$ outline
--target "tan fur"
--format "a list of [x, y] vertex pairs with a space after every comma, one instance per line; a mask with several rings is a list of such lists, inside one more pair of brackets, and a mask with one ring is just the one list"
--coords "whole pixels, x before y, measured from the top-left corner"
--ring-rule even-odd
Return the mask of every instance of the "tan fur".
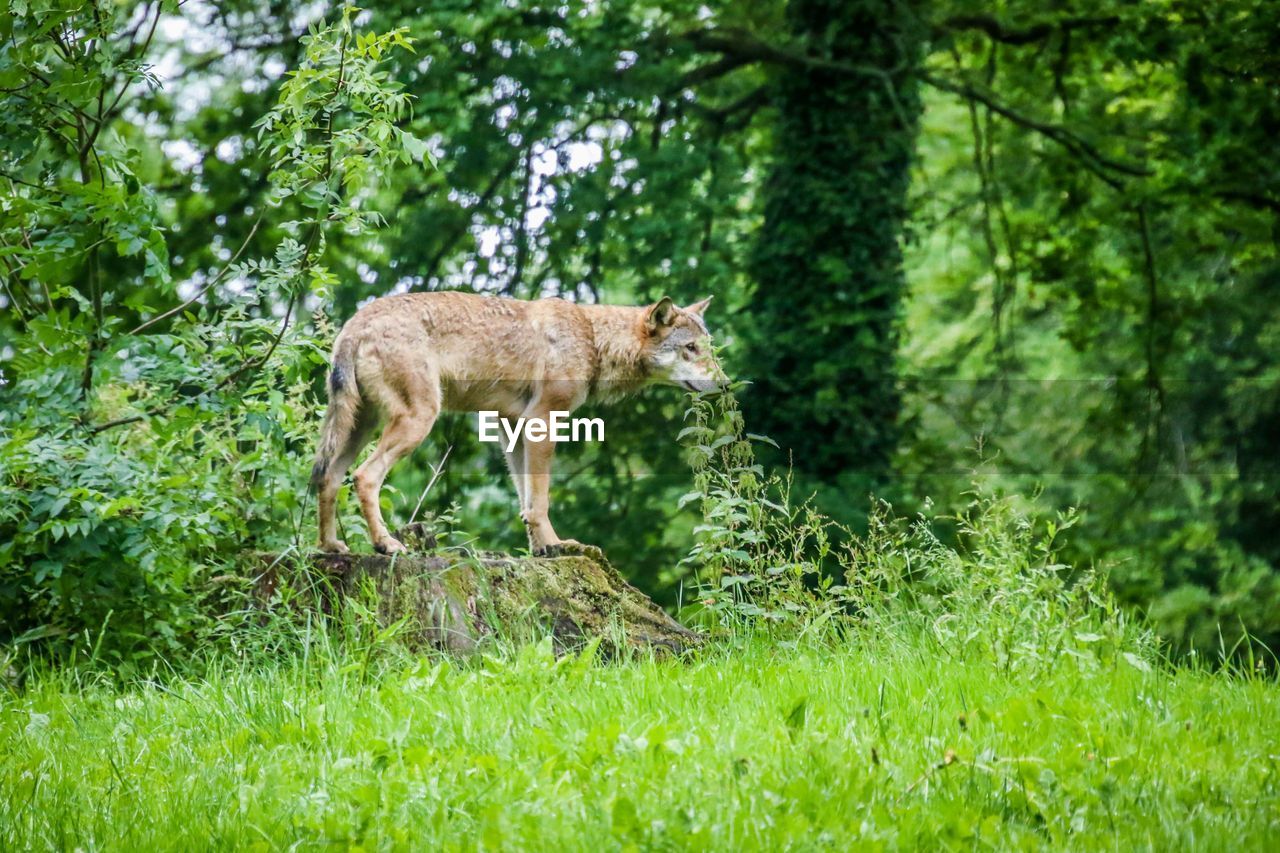
[[[712, 353], [702, 315], [709, 300], [681, 309], [665, 298], [650, 306], [636, 307], [578, 305], [558, 299], [524, 301], [456, 292], [401, 294], [377, 300], [358, 311], [337, 336], [329, 385], [330, 399], [311, 480], [319, 495], [319, 548], [344, 553], [348, 547], [336, 537], [336, 494], [345, 473], [379, 425], [383, 428], [374, 450], [354, 474], [355, 487], [374, 547], [385, 554], [404, 550], [390, 534], [380, 513], [379, 492], [389, 470], [428, 436], [440, 411], [497, 410], [503, 418], [548, 418], [552, 411], [572, 411], [590, 399], [617, 399], [656, 381], [704, 391], [718, 385], [723, 375]], [[533, 551], [567, 543], [557, 536], [548, 518], [548, 496], [554, 444], [549, 441], [522, 441], [506, 456]]]

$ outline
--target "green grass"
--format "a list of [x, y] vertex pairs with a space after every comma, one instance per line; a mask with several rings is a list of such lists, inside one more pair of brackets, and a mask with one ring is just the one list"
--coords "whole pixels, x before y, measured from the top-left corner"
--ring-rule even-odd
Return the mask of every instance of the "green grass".
[[323, 643], [274, 663], [218, 664], [203, 678], [113, 688], [55, 672], [0, 700], [0, 848], [114, 849], [359, 846], [386, 849], [688, 849], [868, 848], [1275, 849], [1280, 842], [1280, 691], [1274, 679], [1150, 667], [1138, 656], [1063, 655], [1004, 661], [984, 644], [935, 640], [933, 631], [899, 626], [789, 644], [758, 638], [720, 644], [691, 660], [600, 663], [585, 655], [555, 660], [546, 644], [468, 663], [386, 654], [367, 669], [364, 656]]

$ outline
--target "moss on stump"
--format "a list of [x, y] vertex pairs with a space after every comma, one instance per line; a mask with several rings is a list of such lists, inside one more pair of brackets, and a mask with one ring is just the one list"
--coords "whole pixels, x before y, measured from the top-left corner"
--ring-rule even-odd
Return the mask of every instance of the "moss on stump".
[[469, 654], [488, 638], [500, 637], [521, 640], [550, 633], [558, 650], [573, 649], [597, 637], [605, 650], [616, 653], [627, 648], [665, 650], [676, 654], [700, 644], [699, 636], [678, 623], [644, 594], [626, 582], [597, 548], [545, 556], [524, 557], [498, 553], [462, 554], [435, 550], [435, 538], [420, 524], [396, 534], [411, 550], [395, 557], [367, 554], [313, 554], [294, 556], [258, 553], [253, 556], [258, 595], [265, 604], [277, 602], [283, 589], [319, 591], [322, 605], [328, 610], [336, 601], [372, 592], [383, 625], [406, 619], [406, 636], [411, 642], [455, 653]]

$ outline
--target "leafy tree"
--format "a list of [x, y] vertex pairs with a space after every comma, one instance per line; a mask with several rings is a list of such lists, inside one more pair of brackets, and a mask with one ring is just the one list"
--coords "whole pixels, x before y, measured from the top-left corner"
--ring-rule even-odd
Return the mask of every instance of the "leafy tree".
[[[304, 295], [322, 296], [334, 281], [322, 263], [325, 230], [336, 225], [351, 235], [366, 233], [378, 218], [360, 204], [383, 170], [421, 147], [395, 124], [407, 111], [408, 99], [378, 66], [383, 53], [410, 46], [404, 32], [357, 33], [350, 8], [334, 24], [303, 37], [301, 66], [281, 85], [277, 105], [256, 123], [271, 163], [270, 202], [296, 217], [277, 224], [285, 235], [272, 257], [241, 261], [237, 252], [205, 286], [205, 292], [225, 278], [241, 285], [232, 304], [198, 303], [194, 296], [130, 329], [132, 315], [155, 312], [145, 300], [173, 295], [157, 199], [135, 176], [138, 152], [110, 126], [111, 112], [127, 107], [130, 90], [150, 78], [140, 58], [164, 9], [89, 6], [23, 10], [13, 18], [6, 58], [27, 81], [7, 92], [3, 172], [10, 185], [0, 224], [14, 324], [23, 335], [6, 366], [0, 429], [0, 473], [6, 484], [0, 510], [0, 609], [8, 638], [20, 643], [57, 636], [66, 647], [119, 657], [179, 645], [202, 627], [199, 599], [210, 571], [264, 534], [278, 540], [288, 521], [296, 536], [303, 497], [293, 485], [302, 474], [313, 431], [305, 392], [325, 354], [291, 322]], [[151, 328], [170, 320], [166, 334]], [[101, 645], [108, 626], [114, 642]]]

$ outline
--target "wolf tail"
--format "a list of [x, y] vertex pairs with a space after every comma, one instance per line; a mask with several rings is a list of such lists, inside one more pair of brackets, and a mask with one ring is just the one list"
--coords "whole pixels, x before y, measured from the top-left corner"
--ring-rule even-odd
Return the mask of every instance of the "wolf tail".
[[322, 426], [316, 458], [313, 466], [310, 483], [313, 489], [317, 489], [329, 471], [330, 467], [347, 446], [355, 427], [361, 402], [354, 363], [357, 344], [349, 339], [343, 338], [336, 343], [331, 371], [328, 378], [329, 403]]

